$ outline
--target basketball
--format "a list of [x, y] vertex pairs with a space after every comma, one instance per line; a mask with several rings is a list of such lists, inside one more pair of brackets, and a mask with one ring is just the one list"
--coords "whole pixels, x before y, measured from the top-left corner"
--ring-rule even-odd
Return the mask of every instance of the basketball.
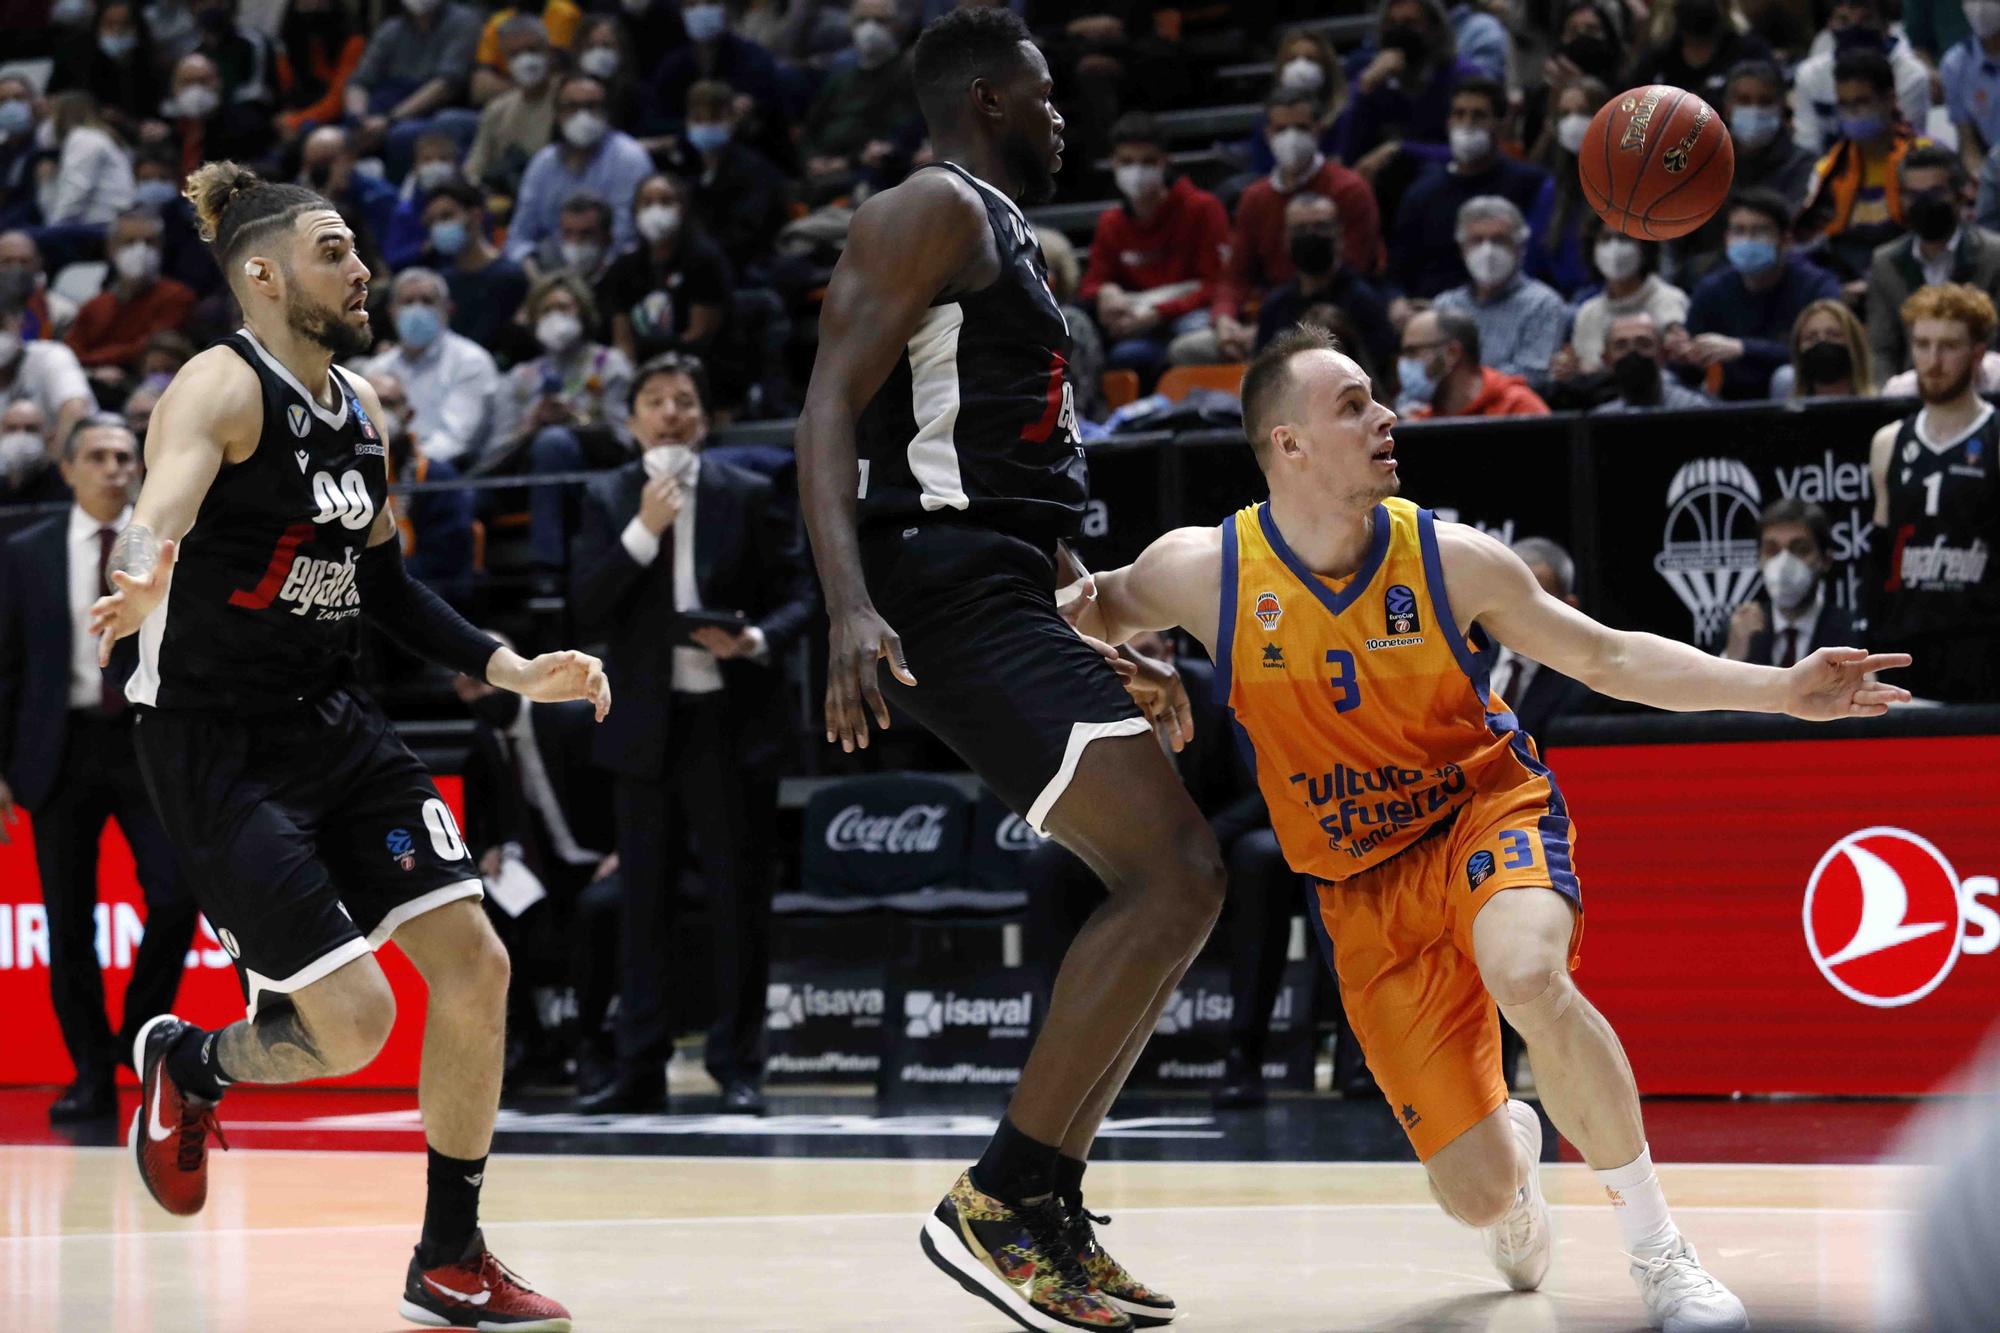
[[1651, 85], [1634, 88], [1613, 98], [1594, 115], [1579, 152], [1579, 176], [1586, 200], [1609, 227], [1637, 240], [1664, 241], [1685, 235], [1707, 222], [1727, 198], [1733, 179], [1734, 149], [1725, 123], [1703, 99], [1676, 86]]

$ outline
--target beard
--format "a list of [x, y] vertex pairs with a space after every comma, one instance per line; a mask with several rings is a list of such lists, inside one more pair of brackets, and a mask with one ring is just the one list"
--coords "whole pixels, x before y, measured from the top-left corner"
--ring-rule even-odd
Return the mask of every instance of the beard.
[[1955, 400], [1963, 395], [1971, 385], [1977, 369], [1976, 361], [1962, 373], [1938, 388], [1932, 388], [1936, 381], [1927, 380], [1919, 373], [1918, 386], [1920, 399], [1926, 403], [1942, 403]]
[[1054, 199], [1056, 183], [1050, 155], [1020, 134], [1007, 140], [1003, 148], [1003, 159], [1011, 175], [1021, 183], [1022, 196], [1019, 202], [1024, 206], [1040, 205]]
[[327, 349], [336, 357], [353, 357], [366, 353], [373, 345], [373, 332], [366, 327], [357, 328], [347, 323], [344, 312], [309, 301], [294, 287], [287, 292], [286, 313], [287, 323], [294, 334]]

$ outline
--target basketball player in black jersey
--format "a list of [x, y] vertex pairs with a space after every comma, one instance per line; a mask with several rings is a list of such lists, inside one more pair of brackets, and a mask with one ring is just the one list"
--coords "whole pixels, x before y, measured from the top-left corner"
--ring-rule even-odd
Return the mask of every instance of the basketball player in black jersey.
[[1875, 500], [1869, 646], [1908, 652], [1916, 659], [1902, 681], [1916, 696], [1944, 702], [1991, 702], [2000, 698], [2000, 571], [1993, 558], [2000, 543], [2000, 413], [1977, 393], [1977, 370], [1996, 326], [1996, 308], [1985, 292], [1964, 283], [1923, 287], [1907, 299], [1901, 311], [1910, 339], [1922, 408], [1910, 417], [1883, 427], [1873, 437], [1871, 455]]
[[140, 634], [140, 665], [128, 688], [142, 773], [203, 910], [241, 972], [249, 1017], [213, 1032], [166, 1014], [146, 1025], [134, 1043], [143, 1099], [130, 1131], [138, 1168], [149, 1191], [170, 1213], [194, 1214], [206, 1200], [206, 1144], [223, 1091], [233, 1083], [283, 1084], [355, 1071], [374, 1058], [394, 1022], [394, 997], [372, 951], [392, 938], [424, 977], [429, 993], [419, 1097], [429, 1150], [428, 1203], [399, 1308], [406, 1319], [436, 1327], [568, 1331], [568, 1312], [521, 1281], [486, 1251], [476, 1217], [501, 1080], [508, 959], [479, 906], [481, 883], [448, 807], [377, 707], [349, 683], [358, 618], [364, 615], [419, 655], [539, 701], [591, 698], [601, 721], [611, 702], [600, 662], [566, 651], [525, 660], [472, 627], [404, 571], [387, 493], [382, 409], [371, 386], [330, 363], [367, 349], [366, 270], [348, 228], [326, 200], [302, 186], [270, 183], [229, 162], [199, 168], [185, 190], [245, 316], [245, 327], [187, 363], [154, 410], [143, 490], [110, 559], [116, 588], [92, 610], [102, 659], [118, 636]]
[[1018, 19], [1005, 9], [959, 9], [928, 26], [914, 50], [914, 79], [938, 161], [860, 207], [824, 303], [818, 356], [797, 438], [803, 501], [831, 622], [827, 734], [848, 749], [867, 746], [870, 723], [890, 725], [877, 664], [888, 660], [896, 705], [943, 740], [1013, 809], [1084, 859], [1108, 886], [1109, 902], [1083, 927], [1062, 964], [1040, 1034], [992, 1143], [925, 1222], [922, 1248], [949, 1276], [1029, 1329], [1118, 1328], [1171, 1321], [1174, 1302], [1135, 1280], [1097, 1244], [1080, 1190], [1088, 1148], [1172, 990], [1214, 923], [1226, 880], [1214, 838], [1102, 649], [1074, 633], [1054, 607], [1056, 544], [1078, 528], [1088, 492], [1065, 363], [1071, 344], [1022, 205], [1049, 198], [1063, 143], [1046, 63]]

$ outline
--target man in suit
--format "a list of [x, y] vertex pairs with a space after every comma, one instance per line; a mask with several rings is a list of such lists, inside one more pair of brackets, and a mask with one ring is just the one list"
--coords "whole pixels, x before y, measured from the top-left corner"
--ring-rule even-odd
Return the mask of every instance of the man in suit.
[[812, 615], [815, 597], [793, 518], [766, 478], [701, 455], [709, 421], [709, 381], [700, 359], [676, 352], [650, 360], [634, 375], [629, 429], [642, 457], [589, 484], [571, 564], [571, 605], [584, 628], [607, 638], [606, 669], [621, 697], [635, 700], [618, 727], [597, 729], [596, 759], [613, 773], [622, 902], [622, 957], [617, 1078], [578, 1104], [585, 1113], [662, 1109], [674, 1033], [668, 985], [669, 934], [691, 834], [707, 889], [716, 1011], [705, 1055], [729, 1111], [762, 1112], [761, 1043], [767, 977], [777, 769], [789, 730], [782, 692], [784, 655]]
[[[1582, 710], [1592, 696], [1589, 688], [1580, 682], [1496, 643], [1497, 654], [1492, 670], [1492, 687], [1512, 708], [1527, 734], [1538, 737], [1553, 718]], [[1575, 561], [1561, 545], [1547, 538], [1529, 537], [1515, 542], [1512, 549], [1528, 566], [1547, 593], [1573, 606], [1580, 605], [1575, 590]]]
[[[120, 640], [106, 669], [98, 668], [88, 609], [106, 589], [103, 570], [113, 539], [129, 518], [139, 462], [136, 441], [119, 415], [87, 415], [67, 433], [59, 467], [75, 498], [70, 511], [13, 535], [0, 555], [0, 822], [0, 840], [6, 840], [15, 801], [32, 812], [39, 874], [47, 916], [52, 1003], [75, 1069], [75, 1081], [49, 1109], [52, 1122], [71, 1122], [111, 1116], [117, 1110], [112, 1078], [116, 1064], [128, 1062], [133, 1037], [142, 1025], [171, 1006], [193, 934], [197, 909], [182, 885], [174, 853], [154, 814], [136, 763], [123, 686], [137, 661], [137, 639]], [[99, 841], [107, 819], [115, 817], [133, 852], [146, 903], [145, 928], [116, 1037], [109, 1026], [95, 943]]]
[[[601, 799], [603, 773], [594, 764], [595, 710], [586, 702], [536, 703], [462, 674], [454, 680], [454, 691], [477, 720], [464, 773], [466, 843], [489, 886], [486, 903], [514, 963], [509, 1002], [508, 1082], [560, 1081], [560, 1066], [568, 1055], [546, 1013], [567, 1009], [566, 1004], [539, 1004], [537, 1000], [574, 989], [586, 1020], [583, 1056], [602, 1021], [610, 989], [604, 962], [582, 937], [581, 900], [586, 889], [616, 872], [611, 807]], [[504, 635], [488, 630], [496, 640], [513, 647]]]
[[1866, 328], [1878, 383], [1910, 367], [1911, 353], [1901, 310], [1904, 301], [1920, 287], [1956, 282], [1975, 286], [2000, 303], [2000, 235], [1973, 223], [1964, 213], [1970, 177], [1958, 152], [1936, 145], [1920, 145], [1905, 154], [1897, 167], [1903, 212], [1910, 232], [1878, 247], [1872, 256], [1866, 291]]
[[1768, 505], [1759, 518], [1759, 554], [1763, 583], [1762, 593], [1739, 606], [1732, 616], [1722, 656], [1731, 660], [1788, 667], [1823, 646], [1843, 646], [1858, 640], [1850, 614], [1827, 597], [1826, 576], [1831, 567], [1832, 525], [1826, 511], [1816, 503], [1785, 496]]

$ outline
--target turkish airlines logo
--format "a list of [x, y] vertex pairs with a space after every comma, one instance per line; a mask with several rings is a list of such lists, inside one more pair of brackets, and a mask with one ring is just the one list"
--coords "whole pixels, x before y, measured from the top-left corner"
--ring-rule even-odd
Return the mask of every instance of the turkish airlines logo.
[[1903, 829], [1883, 826], [1861, 830], [1843, 837], [1820, 858], [1807, 885], [1802, 920], [1810, 954], [1829, 984], [1856, 1003], [1890, 1009], [1917, 1002], [1942, 984], [1962, 954], [1984, 955], [2000, 947], [2000, 913], [1979, 900], [2000, 896], [2000, 882], [1989, 876], [1970, 877], [1961, 882], [1955, 868], [1930, 841]]

